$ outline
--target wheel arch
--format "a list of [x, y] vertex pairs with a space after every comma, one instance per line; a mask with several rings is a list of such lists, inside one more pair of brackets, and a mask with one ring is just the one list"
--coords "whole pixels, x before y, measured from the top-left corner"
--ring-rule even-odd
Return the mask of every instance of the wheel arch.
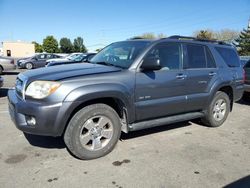
[[230, 100], [230, 111], [232, 111], [233, 107], [234, 96], [233, 92], [233, 88], [228, 84], [221, 84], [223, 85], [218, 85], [213, 87], [210, 93], [210, 98], [209, 96], [208, 104], [207, 104], [208, 106], [213, 99], [217, 91], [221, 91], [227, 94]]

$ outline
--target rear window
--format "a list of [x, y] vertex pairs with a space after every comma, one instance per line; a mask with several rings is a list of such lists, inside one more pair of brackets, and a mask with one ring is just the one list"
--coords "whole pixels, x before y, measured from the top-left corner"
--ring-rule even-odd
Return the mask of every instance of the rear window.
[[235, 51], [235, 50], [227, 48], [216, 47], [215, 49], [217, 50], [225, 62], [229, 67], [240, 67], [239, 58], [236, 52]]

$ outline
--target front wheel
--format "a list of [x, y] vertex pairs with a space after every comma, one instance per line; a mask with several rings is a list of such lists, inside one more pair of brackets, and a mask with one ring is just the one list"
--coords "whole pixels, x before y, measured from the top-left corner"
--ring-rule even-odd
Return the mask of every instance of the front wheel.
[[202, 118], [202, 122], [206, 125], [212, 127], [216, 127], [220, 126], [224, 123], [228, 116], [230, 109], [230, 101], [229, 96], [225, 93], [221, 91], [217, 91], [215, 95], [209, 106], [207, 110], [207, 112], [204, 118]]
[[95, 104], [93, 105], [87, 106], [82, 109], [75, 114], [70, 121], [66, 129], [64, 136], [64, 140], [66, 145], [71, 152], [77, 157], [81, 159], [92, 159], [101, 157], [107, 154], [112, 151], [120, 137], [121, 131], [121, 122], [119, 117], [115, 110], [109, 106], [104, 104]]

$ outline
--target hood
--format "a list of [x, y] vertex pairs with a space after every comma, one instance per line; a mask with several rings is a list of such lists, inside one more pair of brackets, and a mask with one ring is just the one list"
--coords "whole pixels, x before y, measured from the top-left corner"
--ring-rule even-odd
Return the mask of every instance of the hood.
[[28, 78], [28, 80], [61, 80], [69, 78], [82, 76], [89, 75], [105, 73], [116, 72], [123, 70], [117, 67], [101, 65], [86, 63], [83, 64], [73, 64], [61, 66], [54, 66], [37, 69], [28, 71], [21, 73], [24, 76]]
[[65, 60], [63, 61], [55, 61], [49, 62], [47, 65], [49, 66], [60, 65], [64, 64], [63, 65], [67, 64], [80, 63], [82, 62], [80, 61], [68, 61], [70, 60], [66, 61]]

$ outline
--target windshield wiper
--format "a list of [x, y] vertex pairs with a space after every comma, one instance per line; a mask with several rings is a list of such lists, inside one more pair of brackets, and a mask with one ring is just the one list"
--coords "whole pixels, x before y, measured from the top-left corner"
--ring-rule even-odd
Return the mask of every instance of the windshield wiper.
[[115, 66], [113, 64], [106, 62], [102, 61], [104, 62], [97, 62], [94, 64], [98, 64], [110, 66]]

